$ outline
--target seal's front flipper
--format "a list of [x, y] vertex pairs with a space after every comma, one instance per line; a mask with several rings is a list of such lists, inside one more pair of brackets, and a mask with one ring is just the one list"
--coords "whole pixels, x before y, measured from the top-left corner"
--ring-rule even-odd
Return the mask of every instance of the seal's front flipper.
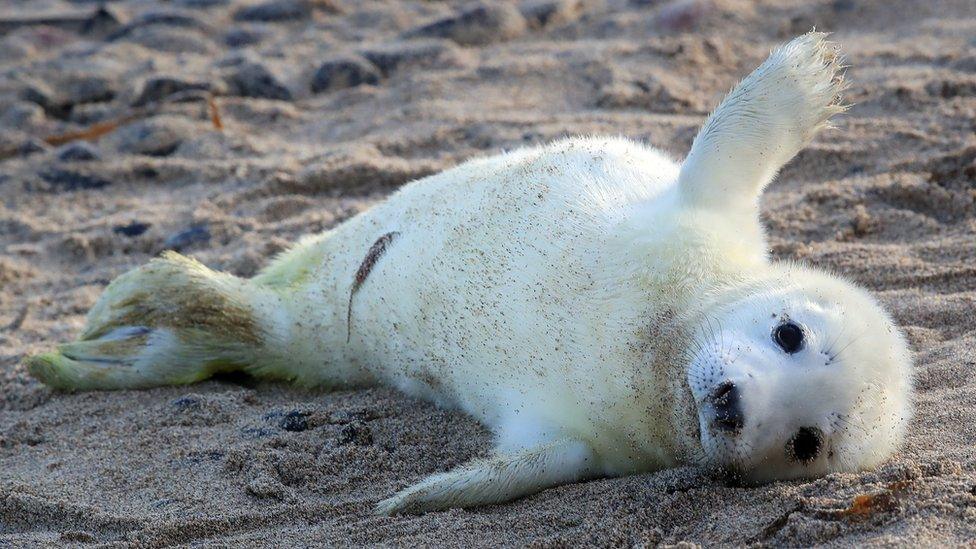
[[753, 210], [763, 189], [773, 178], [778, 170], [804, 147], [819, 130], [827, 126], [830, 117], [845, 110], [840, 95], [844, 88], [841, 60], [837, 47], [824, 39], [825, 33], [812, 32], [798, 37], [773, 51], [765, 62], [735, 87], [710, 116], [699, 132], [681, 168], [679, 183], [683, 199], [693, 206], [712, 208], [744, 207]]
[[416, 513], [459, 507], [470, 507], [501, 503], [532, 494], [551, 487], [574, 482], [593, 476], [598, 470], [595, 456], [587, 444], [573, 439], [564, 439], [512, 454], [497, 455], [461, 466], [449, 472], [434, 475], [401, 491], [392, 497], [380, 502], [376, 509], [377, 514]]

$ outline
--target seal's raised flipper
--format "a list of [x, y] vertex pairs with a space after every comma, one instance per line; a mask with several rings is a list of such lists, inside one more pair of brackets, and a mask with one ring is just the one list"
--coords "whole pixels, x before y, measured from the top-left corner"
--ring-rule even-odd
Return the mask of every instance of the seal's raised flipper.
[[449, 472], [433, 475], [379, 503], [376, 508], [376, 514], [417, 513], [459, 507], [471, 507], [506, 502], [547, 488], [578, 481], [597, 473], [596, 458], [588, 445], [575, 439], [562, 439], [554, 442], [512, 454], [497, 455], [461, 466]]
[[219, 371], [240, 369], [259, 363], [275, 363], [271, 351], [278, 348], [273, 316], [279, 302], [275, 293], [228, 274], [216, 272], [189, 258], [169, 252], [147, 264], [122, 275], [110, 284], [87, 316], [85, 329], [77, 341], [60, 346], [55, 351], [31, 357], [26, 361], [30, 372], [49, 386], [69, 390], [136, 388], [189, 383], [204, 379]]
[[824, 33], [811, 32], [796, 38], [773, 51], [764, 63], [737, 85], [726, 97], [701, 128], [681, 168], [679, 183], [683, 199], [693, 206], [723, 208], [743, 206], [753, 209], [762, 190], [773, 178], [778, 170], [808, 143], [819, 130], [827, 126], [830, 117], [845, 110], [839, 94], [845, 89], [838, 47], [826, 41]]

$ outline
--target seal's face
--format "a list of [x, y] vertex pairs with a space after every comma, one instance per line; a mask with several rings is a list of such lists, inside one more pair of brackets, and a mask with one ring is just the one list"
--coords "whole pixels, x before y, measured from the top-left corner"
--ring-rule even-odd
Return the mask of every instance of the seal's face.
[[903, 337], [879, 305], [866, 293], [842, 281], [820, 273], [795, 268], [742, 298], [720, 308], [713, 317], [703, 319], [689, 354], [688, 382], [697, 405], [700, 440], [708, 465], [745, 482], [818, 476], [833, 471], [849, 471], [872, 467], [888, 457], [899, 445], [909, 413], [910, 355]]

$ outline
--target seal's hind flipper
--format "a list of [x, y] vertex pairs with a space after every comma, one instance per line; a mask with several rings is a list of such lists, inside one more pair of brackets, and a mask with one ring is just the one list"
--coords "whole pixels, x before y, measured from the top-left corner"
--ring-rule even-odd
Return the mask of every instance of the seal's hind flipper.
[[809, 142], [817, 132], [827, 126], [830, 117], [845, 110], [840, 95], [845, 87], [840, 54], [836, 46], [825, 40], [825, 33], [811, 32], [796, 38], [773, 51], [764, 63], [736, 86], [726, 97], [701, 128], [681, 169], [679, 183], [683, 199], [692, 206], [723, 208], [744, 206], [752, 210], [757, 203], [759, 195], [781, 167]]
[[212, 271], [198, 262], [175, 253], [166, 254], [121, 276], [110, 284], [88, 315], [85, 329], [77, 341], [59, 346], [56, 351], [34, 356], [27, 360], [29, 371], [40, 380], [56, 388], [74, 390], [134, 388], [190, 383], [204, 379], [217, 372], [244, 368], [265, 357], [269, 335], [259, 309], [274, 298], [274, 294], [229, 274]]

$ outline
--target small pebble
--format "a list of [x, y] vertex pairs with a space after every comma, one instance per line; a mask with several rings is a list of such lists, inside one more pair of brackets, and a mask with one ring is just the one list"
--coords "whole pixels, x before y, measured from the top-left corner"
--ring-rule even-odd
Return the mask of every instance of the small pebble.
[[73, 104], [104, 102], [111, 101], [117, 95], [116, 83], [106, 77], [86, 74], [84, 75], [76, 75], [67, 79], [60, 86], [64, 95], [63, 103], [75, 105]]
[[183, 410], [200, 407], [201, 401], [199, 397], [195, 395], [184, 395], [170, 402], [171, 406], [179, 410]]
[[408, 32], [407, 37], [419, 36], [448, 38], [462, 45], [481, 45], [514, 38], [525, 32], [526, 20], [516, 8], [508, 4], [483, 3], [462, 11], [458, 14], [435, 21]]
[[209, 242], [211, 235], [207, 227], [202, 225], [192, 227], [174, 234], [170, 236], [165, 240], [163, 245], [165, 249], [170, 249], [179, 252], [193, 245]]
[[137, 29], [149, 26], [164, 26], [188, 28], [194, 28], [205, 31], [211, 31], [209, 26], [192, 15], [178, 11], [160, 11], [144, 13], [130, 22], [120, 27], [105, 38], [109, 41], [115, 41], [126, 37]]
[[566, 23], [577, 20], [586, 6], [584, 0], [537, 0], [528, 2], [520, 6], [520, 11], [530, 27], [539, 29], [551, 25]]
[[27, 156], [48, 151], [52, 147], [43, 141], [37, 138], [31, 137], [20, 144], [18, 148], [18, 154], [21, 156]]
[[239, 48], [257, 44], [265, 40], [271, 33], [267, 29], [247, 27], [240, 27], [229, 30], [224, 36], [223, 40], [226, 45], [233, 48]]
[[210, 84], [203, 82], [195, 82], [175, 77], [167, 76], [156, 76], [146, 80], [139, 96], [133, 104], [133, 106], [138, 107], [151, 103], [160, 101], [176, 93], [192, 90], [209, 91], [211, 88]]
[[20, 94], [20, 98], [28, 102], [36, 104], [46, 110], [53, 108], [56, 102], [54, 95], [54, 91], [45, 83], [36, 81], [32, 81], [26, 83]]
[[281, 419], [279, 425], [283, 430], [291, 432], [299, 432], [307, 430], [308, 426], [307, 419], [308, 413], [293, 410], [285, 414]]
[[108, 35], [118, 30], [123, 25], [122, 18], [111, 9], [104, 5], [100, 5], [85, 22], [81, 29], [81, 33], [85, 35], [104, 36]]
[[94, 146], [87, 142], [82, 141], [65, 145], [58, 150], [57, 155], [58, 159], [65, 162], [80, 162], [98, 160], [100, 156]]
[[449, 40], [431, 38], [400, 41], [373, 47], [362, 51], [362, 55], [374, 65], [385, 75], [389, 75], [396, 71], [408, 67], [437, 68], [460, 65], [462, 55], [458, 46]]
[[64, 119], [70, 114], [73, 107], [80, 104], [105, 102], [113, 100], [117, 94], [116, 83], [108, 78], [94, 75], [65, 75], [56, 82], [29, 82], [22, 90], [20, 96], [23, 100], [37, 104], [45, 110], [48, 114], [57, 118]]
[[152, 118], [133, 122], [117, 130], [111, 139], [119, 151], [124, 153], [160, 157], [164, 157], [173, 154], [182, 142], [185, 137], [194, 133], [193, 126], [184, 118], [173, 116], [159, 116]]
[[247, 482], [245, 489], [248, 493], [258, 498], [280, 500], [284, 499], [286, 492], [285, 486], [279, 481], [266, 474], [262, 474]]
[[365, 59], [354, 57], [349, 57], [325, 61], [314, 74], [311, 84], [312, 93], [318, 93], [352, 87], [364, 84], [375, 85], [379, 83], [380, 75], [379, 70], [371, 63]]
[[339, 445], [344, 445], [352, 443], [358, 446], [367, 446], [373, 444], [373, 437], [370, 428], [363, 423], [358, 421], [344, 425], [340, 431], [338, 441]]
[[689, 31], [697, 27], [710, 10], [710, 5], [704, 0], [677, 0], [662, 7], [654, 18], [657, 26], [666, 30], [684, 32]]
[[235, 12], [234, 19], [238, 21], [263, 22], [274, 22], [299, 20], [309, 18], [312, 14], [312, 2], [305, 0], [274, 0], [241, 8]]
[[130, 237], [136, 237], [146, 232], [152, 224], [134, 221], [126, 225], [120, 225], [113, 227], [113, 233], [119, 234]]
[[94, 176], [84, 174], [69, 170], [54, 168], [50, 168], [39, 173], [39, 177], [53, 186], [56, 190], [69, 191], [99, 189], [110, 185], [110, 181]]
[[266, 67], [257, 63], [244, 63], [238, 67], [236, 71], [232, 73], [228, 79], [230, 93], [239, 96], [288, 101], [292, 100], [292, 94]]

